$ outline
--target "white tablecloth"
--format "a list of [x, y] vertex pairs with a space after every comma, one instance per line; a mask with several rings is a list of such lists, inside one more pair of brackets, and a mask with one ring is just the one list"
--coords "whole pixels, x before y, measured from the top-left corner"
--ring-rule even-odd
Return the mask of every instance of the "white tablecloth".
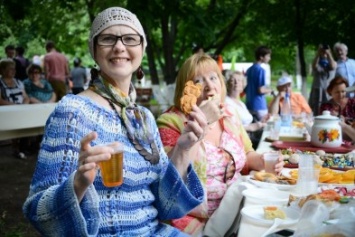
[[49, 103], [47, 104], [34, 104], [18, 105], [14, 105], [0, 106], [0, 140], [4, 140], [14, 138], [43, 134], [43, 129], [48, 118], [50, 114], [54, 109], [57, 103]]
[[[272, 142], [266, 141], [264, 139], [270, 136], [270, 131], [268, 130], [264, 130], [258, 146], [256, 150], [258, 153], [262, 154], [266, 152], [274, 150], [271, 145], [272, 145]], [[279, 136], [281, 137], [288, 138], [286, 137], [293, 138], [301, 138], [305, 135], [303, 135], [303, 130], [301, 129], [292, 127], [292, 128], [281, 127], [280, 133]]]
[[[260, 237], [267, 231], [269, 227], [256, 224], [255, 222], [251, 222], [251, 221], [244, 217], [242, 217], [240, 223], [238, 234], [238, 237]], [[271, 145], [273, 144], [270, 142], [265, 141], [265, 137], [266, 138], [270, 135], [270, 131], [264, 130], [261, 138], [260, 142], [256, 151], [257, 152], [261, 154], [270, 151], [274, 150]], [[297, 129], [293, 129], [281, 128], [280, 135], [281, 136], [285, 137], [289, 136], [291, 137], [304, 136]], [[244, 203], [244, 207], [246, 207], [251, 205], [255, 205], [256, 204], [252, 202], [246, 198]], [[291, 226], [277, 228], [275, 231], [287, 228], [288, 229], [295, 229], [295, 225], [291, 225]]]

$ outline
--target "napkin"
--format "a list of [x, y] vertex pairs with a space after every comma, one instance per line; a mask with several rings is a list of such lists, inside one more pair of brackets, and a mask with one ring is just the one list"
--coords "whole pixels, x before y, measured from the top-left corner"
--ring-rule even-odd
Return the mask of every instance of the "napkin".
[[229, 187], [226, 192], [219, 206], [208, 220], [204, 229], [203, 236], [208, 237], [219, 237], [228, 236], [233, 233], [238, 229], [240, 218], [240, 211], [243, 205], [243, 198], [242, 191], [246, 189], [251, 186], [251, 185], [239, 179]]

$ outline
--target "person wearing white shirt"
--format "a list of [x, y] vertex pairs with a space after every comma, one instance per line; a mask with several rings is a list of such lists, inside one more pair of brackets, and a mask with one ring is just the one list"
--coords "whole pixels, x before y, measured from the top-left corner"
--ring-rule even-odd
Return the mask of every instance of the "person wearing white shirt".
[[[355, 60], [347, 57], [348, 49], [348, 47], [343, 43], [338, 42], [334, 45], [333, 49], [336, 55], [338, 60], [337, 62], [336, 75], [342, 76], [343, 78], [347, 79], [349, 84], [349, 88], [355, 87]], [[355, 88], [353, 89], [351, 93], [348, 94], [349, 97], [354, 97], [355, 93], [354, 92]]]
[[243, 91], [246, 85], [246, 80], [242, 72], [238, 71], [233, 71], [230, 75], [227, 81], [227, 96], [225, 101], [225, 105], [227, 109], [233, 116], [232, 120], [236, 123], [239, 121], [241, 121], [246, 131], [247, 131], [255, 149], [256, 149], [261, 137], [263, 128], [266, 124], [266, 122], [270, 116], [266, 115], [260, 122], [253, 122], [253, 116], [249, 111], [244, 103], [240, 98], [240, 95]]

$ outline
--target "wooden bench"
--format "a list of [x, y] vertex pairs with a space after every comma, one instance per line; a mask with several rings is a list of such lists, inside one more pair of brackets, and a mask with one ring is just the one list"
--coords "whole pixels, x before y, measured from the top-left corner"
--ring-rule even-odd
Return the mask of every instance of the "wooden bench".
[[34, 136], [43, 134], [45, 124], [49, 116], [54, 109], [57, 103], [47, 103], [45, 104], [34, 104], [16, 105], [12, 105], [0, 106], [0, 140], [6, 140], [16, 138]]

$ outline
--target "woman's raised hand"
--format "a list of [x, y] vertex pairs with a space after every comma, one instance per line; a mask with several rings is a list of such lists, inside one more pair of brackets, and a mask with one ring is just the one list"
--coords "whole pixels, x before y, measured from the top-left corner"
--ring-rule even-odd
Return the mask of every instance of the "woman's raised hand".
[[191, 112], [188, 117], [190, 118], [185, 122], [185, 127], [182, 133], [177, 142], [177, 145], [181, 148], [185, 150], [189, 150], [195, 143], [203, 139], [203, 138], [205, 134], [205, 129], [207, 125], [207, 119], [203, 112], [202, 113], [201, 109], [194, 105]]
[[81, 140], [81, 146], [78, 163], [78, 168], [75, 174], [74, 181], [74, 188], [79, 201], [81, 200], [86, 190], [93, 182], [95, 178], [97, 173], [97, 169], [99, 168], [99, 162], [110, 159], [113, 149], [108, 146], [96, 146], [92, 147], [90, 144], [91, 141], [95, 140], [98, 136], [96, 132], [92, 132], [87, 135]]

